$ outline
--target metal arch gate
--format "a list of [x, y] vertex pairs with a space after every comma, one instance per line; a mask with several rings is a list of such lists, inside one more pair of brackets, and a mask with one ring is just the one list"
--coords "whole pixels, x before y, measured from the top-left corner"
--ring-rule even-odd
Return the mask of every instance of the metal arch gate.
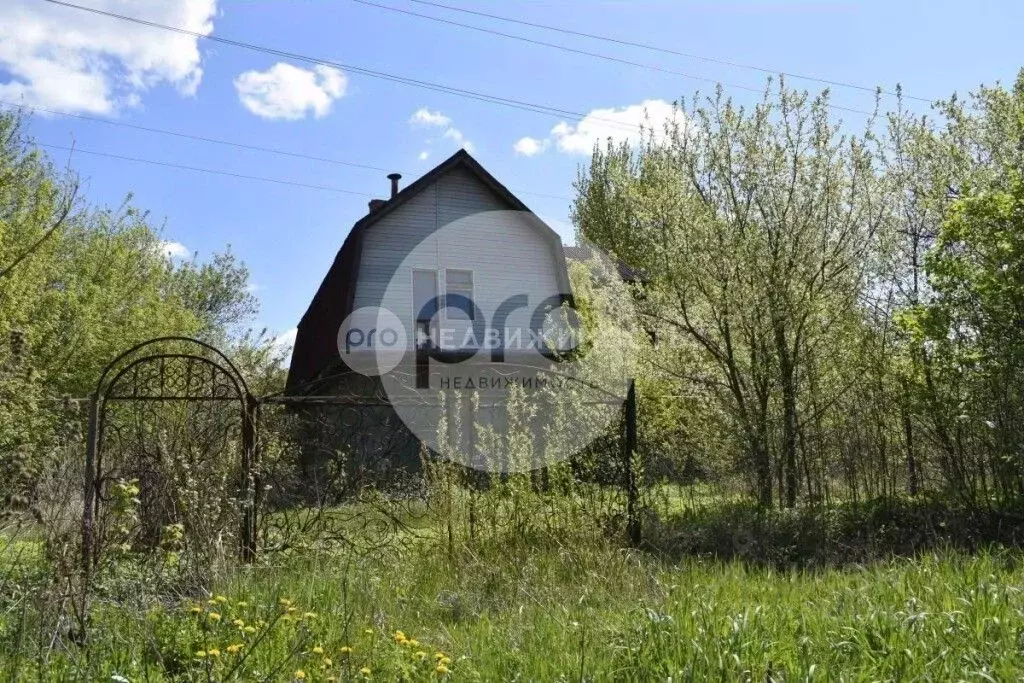
[[[225, 517], [235, 517], [238, 524], [239, 556], [249, 562], [256, 552], [256, 426], [257, 404], [240, 372], [222, 352], [206, 342], [182, 336], [168, 336], [142, 342], [113, 359], [103, 370], [90, 401], [86, 456], [83, 521], [83, 562], [86, 572], [96, 564], [110, 539], [109, 517], [112, 486], [121, 481], [137, 481], [142, 504], [139, 525], [131, 537], [136, 542], [154, 544], [153, 532], [167, 522], [178, 521], [182, 512], [170, 495], [175, 475], [209, 466], [212, 470], [225, 473], [225, 480], [235, 479], [238, 509], [225, 511]], [[190, 437], [194, 430], [202, 434], [194, 442]]]

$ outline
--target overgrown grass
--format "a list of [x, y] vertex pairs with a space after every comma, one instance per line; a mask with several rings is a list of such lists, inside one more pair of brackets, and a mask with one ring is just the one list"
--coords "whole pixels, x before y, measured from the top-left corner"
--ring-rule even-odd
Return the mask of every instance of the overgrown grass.
[[8, 602], [3, 627], [4, 669], [22, 679], [133, 680], [329, 680], [613, 680], [748, 680], [1014, 679], [1024, 670], [1024, 556], [1018, 551], [988, 549], [972, 556], [950, 551], [839, 569], [781, 571], [735, 562], [695, 559], [673, 562], [591, 538], [565, 542], [546, 536], [492, 537], [448, 547], [430, 540], [370, 555], [306, 553], [230, 573], [214, 582], [211, 594], [154, 599], [145, 611], [99, 600], [93, 604], [87, 645], [66, 638], [15, 661], [12, 655], [33, 631], [31, 615], [18, 621], [15, 604]]
[[645, 549], [666, 559], [701, 556], [725, 560], [739, 559], [746, 562], [777, 567], [823, 568], [874, 562], [896, 556], [906, 557], [937, 549], [955, 549], [970, 553], [992, 547], [1021, 547], [1024, 543], [1024, 501], [967, 504], [960, 501], [921, 496], [912, 498], [902, 497], [840, 503], [829, 506], [763, 510], [751, 502], [726, 499], [656, 514], [649, 510], [645, 520]]

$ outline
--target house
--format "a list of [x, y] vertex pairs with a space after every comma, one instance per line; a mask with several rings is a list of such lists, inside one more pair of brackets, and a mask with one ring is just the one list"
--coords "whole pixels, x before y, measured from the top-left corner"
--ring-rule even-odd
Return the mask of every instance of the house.
[[516, 382], [532, 382], [537, 374], [523, 371], [525, 357], [537, 367], [566, 351], [565, 327], [557, 327], [557, 345], [546, 327], [572, 298], [565, 253], [559, 236], [466, 151], [462, 149], [401, 190], [399, 174], [391, 174], [391, 196], [386, 200], [370, 200], [368, 213], [354, 224], [299, 324], [285, 391], [291, 397], [343, 397], [360, 406], [359, 428], [350, 429], [364, 460], [371, 457], [385, 467], [415, 467], [421, 440], [436, 448], [427, 430], [434, 430], [453, 405], [419, 405], [420, 418], [395, 413], [398, 393], [414, 401], [428, 392], [470, 390], [478, 393], [475, 406], [459, 420], [466, 442], [473, 440], [472, 424], [491, 408], [478, 394], [508, 386], [510, 376], [519, 373]]

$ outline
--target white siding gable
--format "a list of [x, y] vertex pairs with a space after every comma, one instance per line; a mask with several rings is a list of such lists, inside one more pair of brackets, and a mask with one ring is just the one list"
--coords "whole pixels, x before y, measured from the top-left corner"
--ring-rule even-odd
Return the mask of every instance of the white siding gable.
[[[471, 270], [473, 274], [473, 297], [489, 324], [501, 302], [514, 295], [525, 294], [529, 299], [529, 308], [515, 311], [508, 319], [507, 327], [528, 329], [530, 316], [539, 303], [552, 295], [567, 294], [560, 285], [559, 269], [565, 267], [562, 252], [525, 219], [526, 214], [509, 210], [505, 203], [473, 174], [458, 167], [438, 178], [434, 183], [368, 228], [365, 234], [355, 293], [354, 309], [383, 306], [395, 313], [411, 333], [413, 329], [412, 269], [437, 270], [440, 293], [445, 291], [445, 269]], [[469, 323], [442, 318], [441, 327], [464, 329]], [[456, 333], [456, 344], [463, 336]]]

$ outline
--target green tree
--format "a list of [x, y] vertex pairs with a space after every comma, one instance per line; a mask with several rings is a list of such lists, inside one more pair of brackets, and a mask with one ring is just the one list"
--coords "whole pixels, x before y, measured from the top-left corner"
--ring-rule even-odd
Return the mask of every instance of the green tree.
[[195, 260], [182, 264], [173, 273], [172, 291], [180, 297], [184, 306], [199, 317], [202, 335], [211, 336], [214, 342], [224, 341], [224, 335], [240, 334], [259, 310], [258, 301], [251, 291], [249, 269], [228, 250], [222, 253], [215, 253], [209, 262], [200, 263]]
[[[887, 169], [899, 192], [899, 212], [891, 238], [894, 246], [892, 265], [893, 317], [904, 331], [901, 339], [902, 357], [897, 365], [904, 439], [911, 471], [911, 491], [923, 477], [938, 475], [949, 492], [970, 499], [990, 491], [993, 482], [1001, 494], [1013, 493], [1017, 487], [1010, 463], [1019, 437], [1006, 427], [1019, 421], [1020, 398], [1012, 363], [1013, 329], [992, 304], [1007, 297], [1013, 286], [1012, 240], [1007, 243], [1002, 231], [1012, 235], [1012, 208], [1024, 156], [1024, 69], [1012, 88], [983, 86], [966, 98], [953, 97], [936, 105], [937, 119], [912, 119], [903, 115], [890, 116], [891, 158]], [[985, 272], [1003, 265], [998, 259], [1009, 258], [1006, 272], [992, 272], [993, 280], [986, 280]], [[1008, 243], [1011, 253], [1000, 252]]]
[[[641, 305], [652, 324], [658, 325], [664, 353], [661, 369], [685, 384], [698, 384], [728, 414], [740, 436], [746, 469], [752, 476], [760, 504], [771, 505], [775, 471], [781, 503], [795, 505], [801, 485], [799, 448], [803, 413], [811, 414], [810, 373], [843, 355], [834, 331], [860, 316], [859, 298], [866, 289], [877, 234], [884, 219], [884, 187], [876, 170], [870, 139], [846, 136], [829, 120], [827, 94], [813, 98], [781, 87], [776, 96], [770, 93], [751, 111], [739, 108], [721, 94], [679, 112], [681, 121], [637, 150], [624, 146], [596, 150], [590, 168], [580, 180], [575, 213], [582, 235], [612, 251], [651, 277]], [[821, 391], [833, 389], [827, 382], [817, 382]]]
[[[964, 187], [964, 195], [951, 205], [935, 245], [927, 256], [927, 273], [935, 295], [931, 303], [921, 309], [916, 321], [942, 362], [969, 378], [956, 420], [966, 424], [964, 438], [978, 439], [980, 448], [988, 454], [988, 466], [1003, 492], [1024, 493], [1024, 355], [1024, 182], [1020, 168], [1010, 168], [997, 184], [1004, 187], [979, 191]], [[979, 463], [980, 485], [984, 487], [985, 464]]]
[[78, 194], [74, 174], [60, 171], [26, 138], [19, 116], [0, 112], [0, 454], [4, 472], [30, 472], [61, 420], [60, 396], [84, 397], [93, 391], [102, 367], [122, 351], [143, 340], [164, 335], [199, 335], [242, 354], [252, 362], [268, 355], [256, 345], [246, 344], [243, 326], [256, 311], [256, 301], [248, 285], [248, 269], [229, 252], [214, 255], [212, 261], [178, 264], [165, 255], [160, 235], [150, 224], [148, 215], [131, 205], [131, 196], [117, 209], [90, 207]]

